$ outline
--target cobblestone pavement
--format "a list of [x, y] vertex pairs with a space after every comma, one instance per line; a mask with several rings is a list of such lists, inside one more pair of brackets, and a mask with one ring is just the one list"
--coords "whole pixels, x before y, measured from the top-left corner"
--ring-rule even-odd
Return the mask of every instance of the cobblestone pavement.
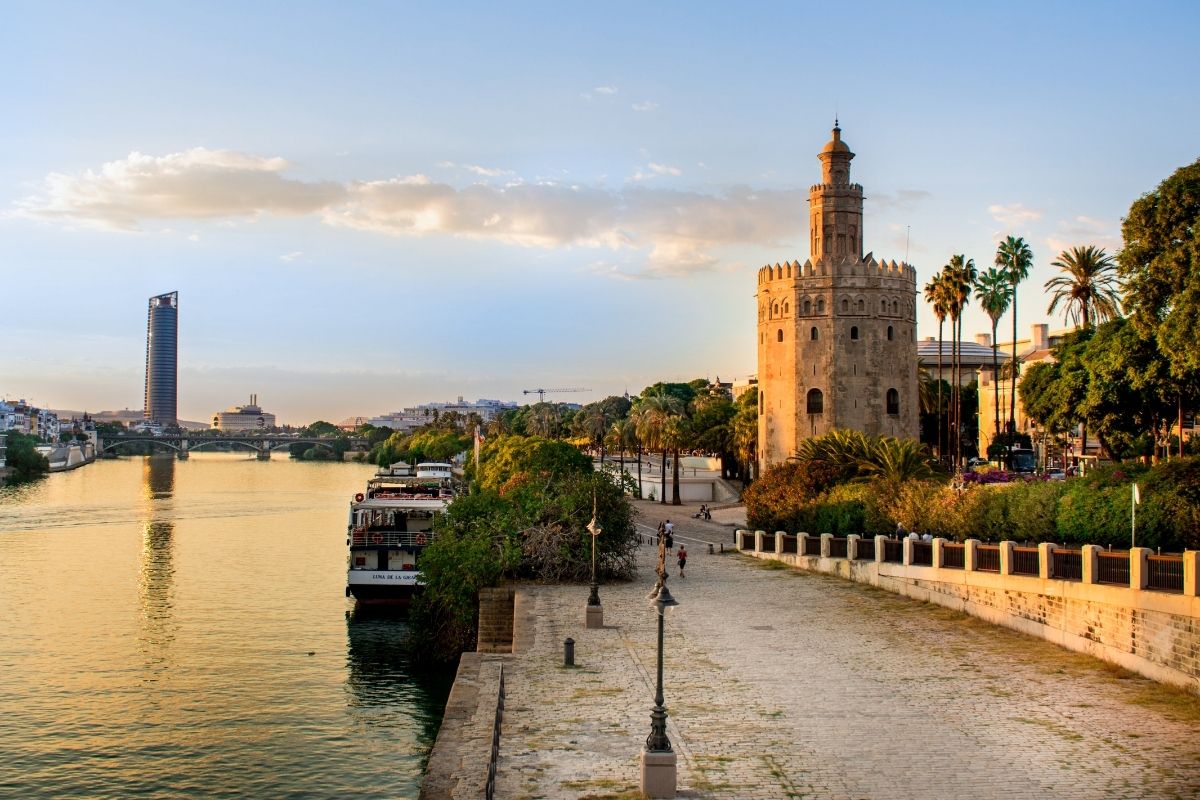
[[[1078, 654], [947, 610], [839, 579], [768, 566], [737, 554], [709, 555], [706, 546], [691, 544], [686, 578], [680, 579], [672, 562], [671, 591], [681, 603], [666, 618], [665, 690], [671, 740], [678, 753], [681, 798], [862, 798], [908, 800], [943, 798], [1200, 798], [1200, 700]], [[508, 689], [498, 768], [497, 798], [632, 798], [638, 795], [640, 749], [649, 731], [656, 655], [655, 617], [645, 597], [653, 583], [654, 548], [642, 547], [638, 580], [601, 587], [606, 627], [595, 631], [583, 628], [586, 586], [538, 587], [532, 598], [537, 633], [527, 651], [512, 656], [506, 668]], [[679, 538], [732, 542], [730, 527], [676, 518]], [[641, 503], [641, 521], [652, 526], [673, 511]], [[562, 667], [562, 642], [568, 635], [576, 640], [576, 669]]]

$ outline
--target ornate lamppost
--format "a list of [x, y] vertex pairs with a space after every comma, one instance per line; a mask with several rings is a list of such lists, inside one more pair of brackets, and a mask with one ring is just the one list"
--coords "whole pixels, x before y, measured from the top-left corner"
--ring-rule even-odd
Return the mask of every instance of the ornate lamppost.
[[596, 509], [596, 497], [594, 493], [593, 500], [593, 517], [586, 527], [591, 535], [591, 547], [592, 551], [590, 592], [586, 608], [585, 623], [585, 628], [603, 628], [603, 608], [598, 593], [598, 584], [596, 568], [596, 542], [598, 537], [602, 532], [602, 527], [597, 520]]
[[651, 798], [672, 798], [676, 797], [677, 777], [677, 759], [666, 733], [667, 714], [664, 705], [663, 680], [664, 620], [666, 610], [679, 605], [666, 586], [665, 543], [660, 542], [659, 567], [659, 580], [651, 594], [651, 604], [657, 615], [657, 676], [655, 706], [651, 714], [651, 730], [641, 755], [641, 788], [644, 795]]

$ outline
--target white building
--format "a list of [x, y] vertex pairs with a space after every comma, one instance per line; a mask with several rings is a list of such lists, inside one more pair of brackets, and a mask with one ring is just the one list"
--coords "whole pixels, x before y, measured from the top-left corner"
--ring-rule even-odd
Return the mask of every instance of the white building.
[[0, 401], [0, 431], [11, 431], [35, 436], [44, 441], [56, 441], [59, 435], [60, 427], [56, 412], [45, 409], [40, 409], [32, 406], [22, 399], [17, 401]]
[[276, 428], [276, 416], [263, 410], [257, 403], [257, 395], [251, 394], [250, 403], [242, 406], [234, 406], [225, 411], [214, 413], [212, 423], [212, 428], [223, 431], [239, 431]]
[[440, 416], [453, 412], [465, 417], [470, 414], [478, 414], [485, 423], [506, 410], [518, 408], [518, 403], [488, 399], [479, 399], [473, 403], [467, 402], [460, 396], [456, 402], [435, 402], [427, 403], [371, 418], [367, 422], [374, 427], [387, 427], [397, 431], [409, 431], [431, 423]]

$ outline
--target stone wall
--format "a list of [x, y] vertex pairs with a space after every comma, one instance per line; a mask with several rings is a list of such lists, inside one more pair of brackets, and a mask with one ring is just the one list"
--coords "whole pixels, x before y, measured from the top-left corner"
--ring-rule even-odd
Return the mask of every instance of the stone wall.
[[479, 593], [479, 613], [477, 651], [481, 653], [512, 653], [515, 588], [509, 586], [482, 588]]
[[[975, 571], [974, 543], [967, 543], [966, 568], [913, 565], [906, 545], [904, 563], [889, 563], [882, 560], [885, 537], [876, 537], [876, 559], [855, 560], [855, 537], [849, 537], [848, 558], [784, 553], [783, 534], [737, 532], [734, 538], [739, 550], [747, 555], [781, 561], [801, 569], [839, 576], [924, 601], [931, 602], [1083, 652], [1164, 683], [1175, 685], [1200, 695], [1200, 563], [1200, 551], [1184, 553], [1184, 589], [1182, 593], [1147, 590], [1141, 569], [1148, 552], [1138, 547], [1131, 553], [1131, 588], [1095, 583], [1095, 572], [1087, 563], [1094, 550], [1084, 549], [1084, 581], [1050, 579], [1044, 566], [1039, 576], [1008, 575], [1011, 558], [1002, 556], [1004, 573]], [[934, 565], [942, 564], [942, 540], [934, 540]], [[821, 552], [828, 555], [830, 537], [823, 535]], [[1042, 545], [1045, 556], [1053, 545]]]

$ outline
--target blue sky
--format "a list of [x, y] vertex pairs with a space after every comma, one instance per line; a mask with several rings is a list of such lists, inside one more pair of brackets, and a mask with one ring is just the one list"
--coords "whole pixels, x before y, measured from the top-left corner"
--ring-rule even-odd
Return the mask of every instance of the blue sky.
[[[1012, 232], [1031, 241], [1037, 264], [1018, 308], [1020, 325], [1045, 319], [1050, 262], [1062, 248], [1083, 243], [1119, 248], [1119, 220], [1136, 197], [1200, 154], [1198, 5], [1179, 3], [831, 4], [589, 4], [45, 3], [8, 6], [0, 36], [0, 147], [0, 260], [6, 291], [0, 394], [58, 408], [141, 408], [145, 298], [180, 290], [180, 415], [197, 421], [256, 392], [264, 406], [290, 422], [378, 413], [418, 402], [463, 396], [520, 399], [523, 387], [587, 386], [583, 401], [666, 379], [744, 376], [754, 371], [754, 275], [763, 263], [807, 258], [806, 199], [835, 112], [856, 155], [852, 175], [867, 191], [866, 248], [888, 259], [909, 257], [923, 283], [957, 251], [990, 266], [997, 238]], [[919, 335], [936, 334], [934, 317], [922, 310]], [[969, 312], [967, 331], [987, 330], [985, 317]]]

